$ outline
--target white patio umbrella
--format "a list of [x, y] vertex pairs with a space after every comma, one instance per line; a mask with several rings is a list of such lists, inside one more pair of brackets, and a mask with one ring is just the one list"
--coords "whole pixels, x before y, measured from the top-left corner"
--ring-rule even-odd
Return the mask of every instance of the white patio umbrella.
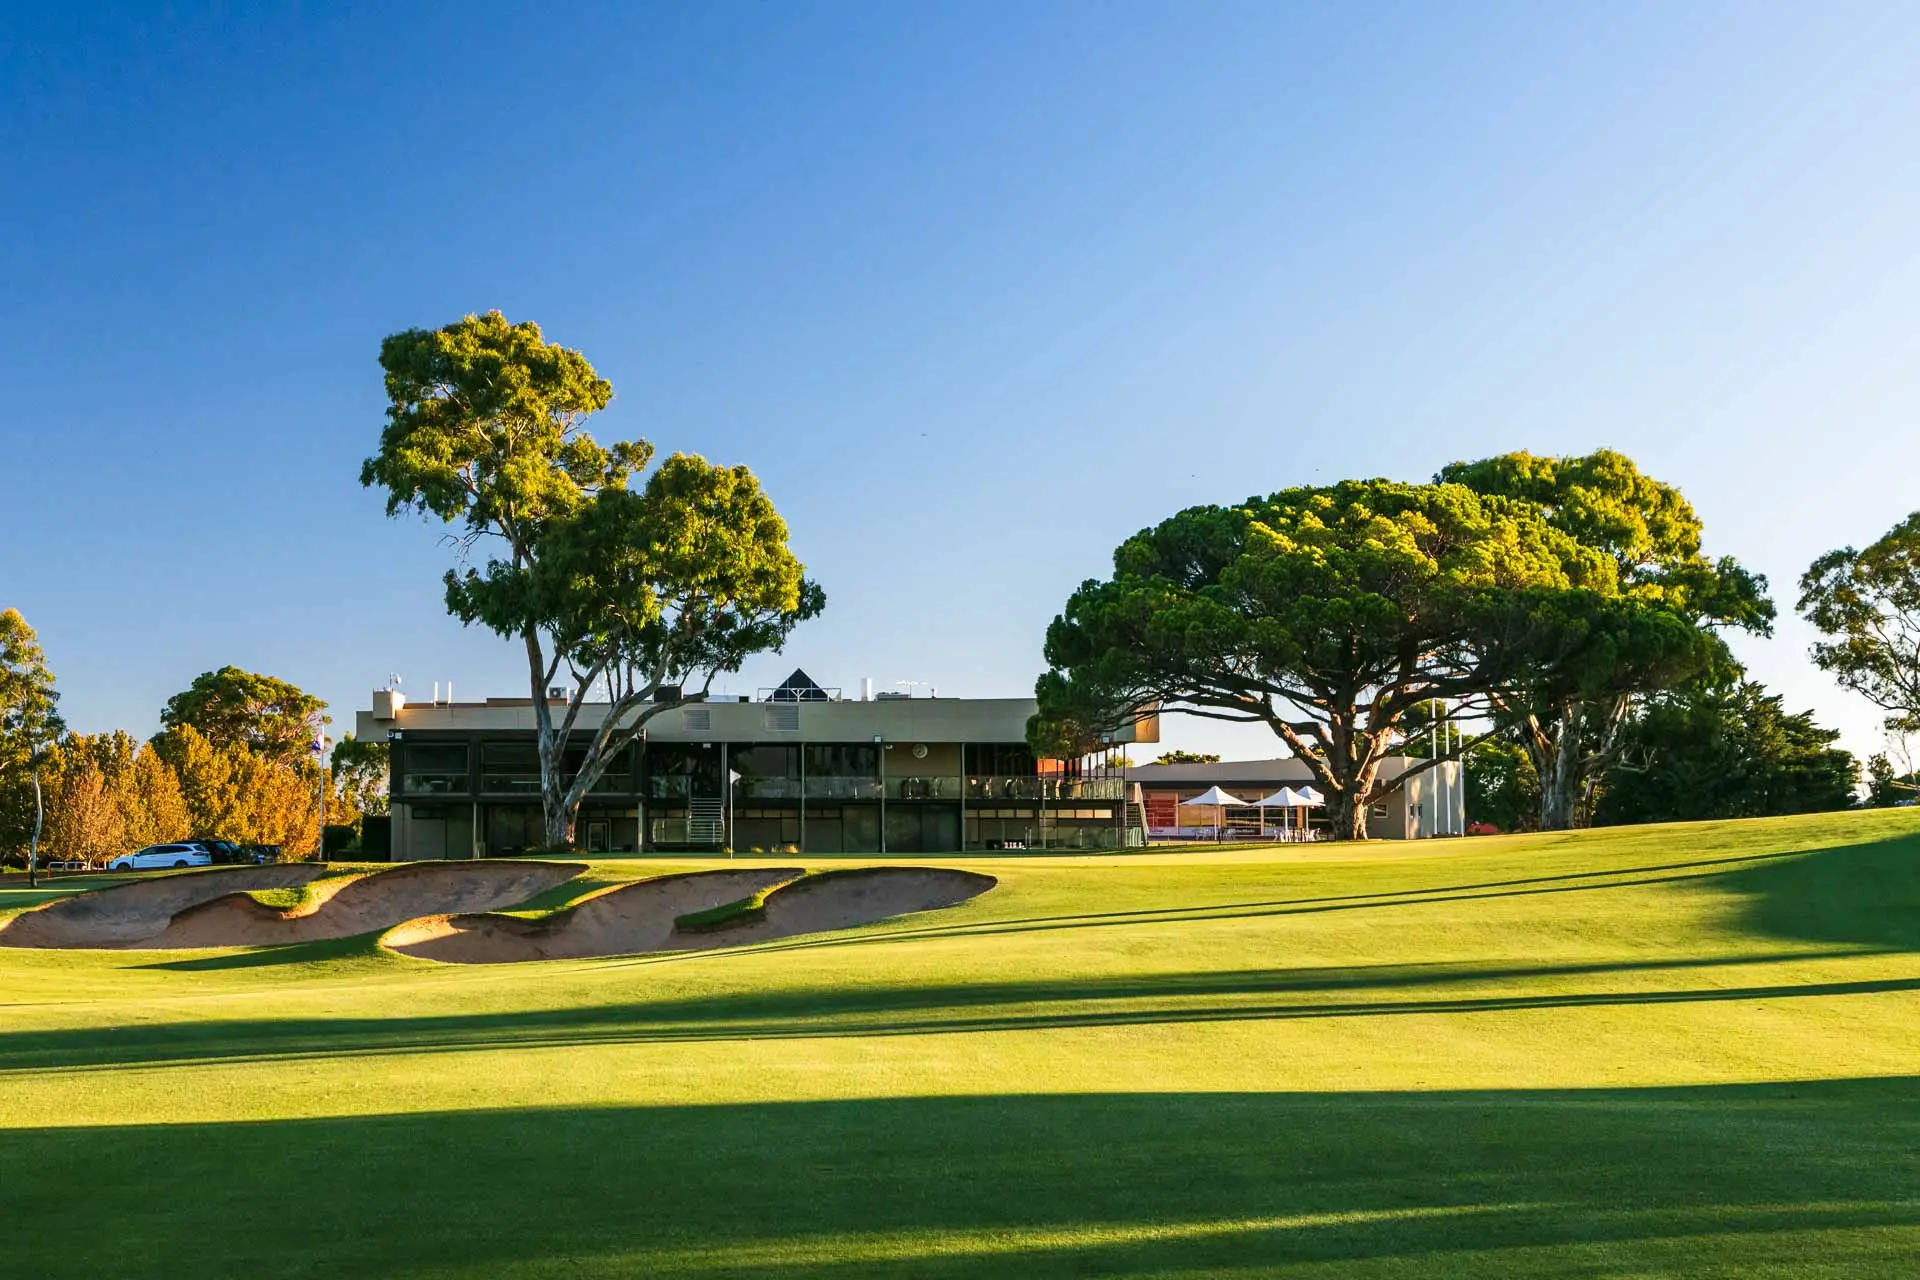
[[1229, 807], [1250, 807], [1247, 803], [1224, 791], [1216, 785], [1200, 795], [1180, 803], [1182, 807], [1215, 807], [1220, 810], [1218, 827], [1224, 828], [1224, 808]]
[[[1297, 792], [1303, 803], [1302, 807], [1307, 808], [1324, 806], [1325, 802], [1324, 797], [1310, 785], [1301, 787]], [[1304, 829], [1306, 816], [1303, 812], [1302, 823]]]
[[1310, 786], [1299, 789], [1283, 786], [1274, 793], [1255, 803], [1262, 807], [1275, 807], [1288, 810], [1309, 808], [1324, 804], [1324, 799]]
[[1254, 802], [1261, 809], [1262, 832], [1264, 836], [1264, 813], [1267, 808], [1279, 808], [1287, 810], [1297, 807], [1302, 803], [1297, 793], [1292, 788], [1284, 786], [1274, 793]]

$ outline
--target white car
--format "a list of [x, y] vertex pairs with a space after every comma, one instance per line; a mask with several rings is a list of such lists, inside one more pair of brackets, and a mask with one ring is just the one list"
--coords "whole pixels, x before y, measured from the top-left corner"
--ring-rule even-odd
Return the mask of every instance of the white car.
[[158, 844], [115, 858], [108, 863], [107, 869], [111, 871], [168, 868], [178, 869], [212, 865], [212, 854], [203, 848], [186, 844]]

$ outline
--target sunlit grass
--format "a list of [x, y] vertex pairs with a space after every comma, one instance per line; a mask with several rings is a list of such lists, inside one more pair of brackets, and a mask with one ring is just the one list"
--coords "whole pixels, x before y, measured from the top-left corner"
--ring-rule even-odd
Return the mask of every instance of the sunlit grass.
[[[961, 907], [853, 931], [738, 950], [496, 967], [443, 966], [382, 952], [367, 938], [248, 953], [0, 952], [0, 1174], [12, 1212], [6, 1256], [22, 1275], [1154, 1275], [1899, 1275], [1920, 1234], [1920, 813], [1894, 812], [1405, 845], [907, 860], [988, 870], [1001, 887]], [[716, 863], [609, 858], [522, 909], [550, 911], [627, 880]], [[156, 1205], [142, 1191], [156, 1180], [196, 1190]], [[854, 860], [752, 858], [824, 871]], [[5, 883], [0, 911], [34, 900]]]

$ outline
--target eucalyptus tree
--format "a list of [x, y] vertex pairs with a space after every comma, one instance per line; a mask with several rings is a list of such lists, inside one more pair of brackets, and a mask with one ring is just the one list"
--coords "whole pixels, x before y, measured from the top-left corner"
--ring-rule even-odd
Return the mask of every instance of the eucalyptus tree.
[[1541, 828], [1568, 829], [1590, 815], [1596, 788], [1627, 745], [1622, 731], [1635, 707], [1648, 696], [1707, 678], [1726, 680], [1738, 669], [1720, 636], [1728, 628], [1768, 635], [1774, 614], [1764, 580], [1729, 558], [1711, 561], [1701, 552], [1702, 521], [1678, 489], [1648, 476], [1618, 451], [1600, 450], [1581, 457], [1546, 457], [1520, 452], [1449, 465], [1437, 477], [1484, 494], [1535, 503], [1552, 526], [1598, 554], [1609, 572], [1585, 590], [1534, 593], [1495, 641], [1508, 647], [1504, 681], [1488, 690], [1495, 721], [1525, 749], [1539, 779]]
[[1377, 480], [1290, 489], [1230, 507], [1194, 507], [1125, 541], [1115, 552], [1111, 578], [1084, 582], [1049, 628], [1030, 739], [1038, 745], [1110, 732], [1159, 709], [1265, 725], [1307, 766], [1324, 792], [1335, 838], [1364, 838], [1368, 810], [1414, 774], [1383, 784], [1378, 773], [1410, 712], [1433, 699], [1470, 699], [1499, 684], [1517, 646], [1492, 639], [1516, 625], [1516, 594], [1605, 586], [1611, 573], [1602, 556], [1550, 524], [1536, 505], [1448, 484], [1418, 485]]
[[160, 745], [165, 749], [167, 732], [190, 726], [219, 748], [239, 745], [284, 764], [297, 765], [310, 758], [312, 742], [326, 724], [324, 701], [283, 680], [230, 665], [196, 677], [187, 689], [171, 697], [162, 709]]
[[1811, 565], [1801, 579], [1798, 609], [1826, 638], [1811, 647], [1815, 664], [1833, 674], [1842, 686], [1862, 695], [1885, 714], [1885, 728], [1900, 735], [1920, 730], [1920, 512], [1912, 513], [1864, 550], [1849, 546], [1824, 554]]
[[32, 840], [41, 806], [34, 793], [38, 785], [35, 768], [40, 752], [57, 738], [64, 728], [57, 711], [58, 696], [38, 635], [17, 609], [0, 610], [0, 847], [16, 847]]
[[[579, 802], [663, 704], [654, 695], [676, 685], [690, 698], [704, 698], [718, 673], [736, 670], [751, 654], [780, 649], [795, 624], [820, 612], [825, 598], [788, 547], [788, 529], [750, 471], [675, 453], [634, 486], [653, 460], [654, 448], [643, 439], [601, 445], [584, 428], [591, 415], [608, 405], [613, 390], [580, 353], [545, 340], [538, 326], [492, 312], [432, 330], [408, 330], [385, 339], [380, 356], [389, 403], [379, 451], [362, 466], [361, 483], [386, 489], [388, 514], [416, 511], [455, 526], [460, 565], [444, 574], [445, 600], [452, 615], [517, 641], [524, 650], [536, 728], [547, 845], [570, 846]], [[580, 730], [588, 734], [584, 752], [570, 761], [568, 747]], [[589, 726], [586, 707], [604, 697], [604, 716]], [[566, 676], [564, 699], [549, 697]]]

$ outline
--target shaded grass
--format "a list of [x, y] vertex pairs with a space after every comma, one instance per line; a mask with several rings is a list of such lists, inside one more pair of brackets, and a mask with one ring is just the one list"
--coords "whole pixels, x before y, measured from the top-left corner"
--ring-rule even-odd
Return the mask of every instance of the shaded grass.
[[[919, 1097], [698, 1107], [480, 1110], [252, 1123], [116, 1126], [82, 1135], [44, 1127], [0, 1134], [0, 1167], [20, 1220], [37, 1226], [11, 1244], [19, 1275], [354, 1276], [656, 1274], [979, 1277], [1018, 1275], [1239, 1275], [1500, 1276], [1903, 1274], [1920, 1243], [1920, 1083], [1907, 1078], [1781, 1086], [1577, 1091], [1448, 1091], [1411, 1094], [1181, 1093]], [[113, 1231], [100, 1231], [100, 1206], [56, 1189], [120, 1184], [126, 1168], [195, 1188], [192, 1196], [137, 1198], [112, 1210]], [[249, 1227], [270, 1204], [275, 1230]]]

